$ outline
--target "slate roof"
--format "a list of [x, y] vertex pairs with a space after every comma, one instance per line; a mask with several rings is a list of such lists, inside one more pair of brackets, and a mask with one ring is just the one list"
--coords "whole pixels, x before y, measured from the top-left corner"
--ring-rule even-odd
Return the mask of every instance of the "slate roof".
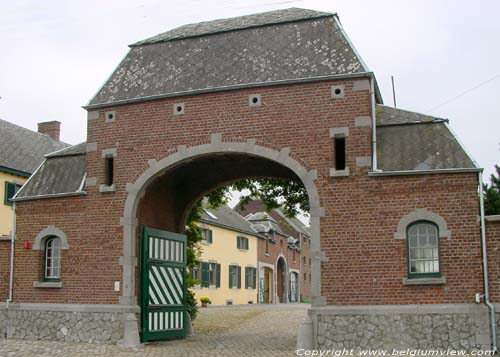
[[448, 120], [414, 112], [378, 105], [377, 110], [377, 150], [378, 168], [383, 171], [431, 170], [444, 169], [473, 169], [478, 167], [467, 153], [449, 127]]
[[229, 87], [262, 84], [280, 81], [304, 79], [343, 74], [363, 73], [368, 71], [340, 27], [336, 15], [327, 13], [301, 9], [291, 8], [229, 19], [211, 21], [183, 26], [131, 45], [130, 51], [98, 93], [91, 99], [86, 108], [171, 96], [196, 91], [208, 91]]
[[9, 169], [29, 174], [33, 173], [43, 160], [44, 155], [63, 148], [69, 146], [69, 144], [54, 140], [50, 136], [33, 131], [0, 119], [0, 169]]
[[248, 221], [235, 211], [226, 205], [223, 205], [215, 209], [204, 208], [217, 218], [214, 218], [205, 212], [202, 216], [201, 219], [202, 222], [231, 229], [255, 236], [259, 236]]
[[82, 184], [85, 174], [86, 162], [85, 158], [86, 150], [86, 143], [82, 143], [64, 149], [46, 156], [45, 162], [31, 177], [22, 187], [16, 196], [15, 200], [23, 200], [35, 198], [41, 196], [59, 194], [78, 194], [83, 193]]

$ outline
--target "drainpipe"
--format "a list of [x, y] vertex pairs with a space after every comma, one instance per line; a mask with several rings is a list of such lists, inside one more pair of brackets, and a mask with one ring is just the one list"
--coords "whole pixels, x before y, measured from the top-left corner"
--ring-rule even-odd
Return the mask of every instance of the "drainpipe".
[[16, 232], [16, 202], [13, 202], [13, 222], [11, 240], [10, 264], [9, 283], [9, 290], [7, 302], [7, 307], [10, 302], [12, 302], [13, 295], [14, 263], [14, 247]]
[[378, 172], [377, 155], [377, 148], [376, 125], [376, 110], [375, 87], [375, 79], [373, 74], [371, 74], [370, 79], [370, 88], [371, 106], [372, 128], [372, 172]]
[[484, 304], [488, 307], [490, 316], [490, 326], [492, 341], [493, 339], [492, 345], [494, 352], [497, 354], [498, 350], [496, 332], [495, 311], [494, 307], [489, 298], [489, 286], [488, 269], [486, 239], [485, 217], [484, 210], [483, 185], [482, 176], [482, 171], [478, 173], [479, 183], [480, 211], [481, 235], [483, 265], [484, 293]]

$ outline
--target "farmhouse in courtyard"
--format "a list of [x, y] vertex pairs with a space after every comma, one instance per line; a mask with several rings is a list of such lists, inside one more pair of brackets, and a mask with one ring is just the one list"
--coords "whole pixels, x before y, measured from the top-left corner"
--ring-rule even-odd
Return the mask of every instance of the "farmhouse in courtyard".
[[[0, 305], [0, 323], [8, 338], [33, 338], [138, 345], [142, 342], [186, 336], [185, 286], [186, 256], [185, 221], [193, 205], [213, 189], [245, 178], [264, 177], [292, 179], [303, 184], [308, 193], [310, 210], [311, 306], [300, 327], [298, 347], [325, 349], [360, 348], [428, 348], [485, 349], [496, 348], [496, 324], [499, 298], [499, 217], [484, 218], [477, 196], [482, 172], [451, 131], [448, 120], [384, 106], [374, 73], [369, 70], [349, 39], [336, 14], [294, 8], [182, 26], [131, 45], [128, 54], [85, 108], [88, 112], [87, 142], [52, 154], [14, 197], [16, 216], [13, 284], [0, 289], [13, 292], [7, 303]], [[178, 299], [161, 301], [174, 291]]]

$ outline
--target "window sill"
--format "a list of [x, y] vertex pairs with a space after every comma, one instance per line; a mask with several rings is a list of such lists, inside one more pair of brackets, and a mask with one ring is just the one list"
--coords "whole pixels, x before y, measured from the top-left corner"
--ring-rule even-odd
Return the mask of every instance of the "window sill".
[[99, 187], [99, 192], [104, 193], [108, 193], [117, 191], [115, 189], [115, 185], [113, 184], [110, 186], [102, 184]]
[[442, 277], [438, 278], [415, 278], [411, 279], [405, 278], [403, 280], [403, 285], [441, 285], [446, 284], [446, 279], [445, 277]]
[[33, 287], [36, 288], [62, 288], [63, 286], [62, 281], [50, 281], [42, 282], [36, 281], [34, 282], [33, 283]]
[[215, 290], [219, 289], [215, 286], [209, 286], [209, 288], [207, 289], [211, 290]]
[[204, 245], [208, 245], [206, 246], [211, 245], [211, 243], [206, 241], [202, 241], [204, 240], [200, 241], [200, 244]]
[[344, 168], [346, 169], [341, 170], [337, 170], [333, 168], [330, 169], [330, 177], [347, 177], [350, 175], [350, 171], [348, 167]]
[[269, 253], [265, 253], [265, 256], [269, 257], [271, 255]]
[[244, 252], [248, 252], [248, 249], [244, 249], [238, 248], [239, 251]]

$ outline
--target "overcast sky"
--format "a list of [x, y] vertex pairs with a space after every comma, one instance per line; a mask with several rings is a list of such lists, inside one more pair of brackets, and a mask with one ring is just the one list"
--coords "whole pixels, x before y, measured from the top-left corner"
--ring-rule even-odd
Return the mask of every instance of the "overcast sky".
[[[382, 0], [373, 1], [339, 0], [306, 0], [302, 1], [256, 0], [211, 1], [205, 0], [164, 1], [156, 0], [132, 1], [121, 0], [49, 1], [1, 1], [0, 9], [0, 118], [36, 130], [36, 124], [41, 121], [58, 120], [62, 122], [62, 140], [74, 144], [86, 140], [86, 113], [82, 108], [100, 87], [127, 52], [128, 44], [184, 24], [291, 7], [299, 7], [338, 13], [343, 26], [363, 59], [376, 75], [385, 103], [392, 106], [391, 75], [395, 75], [398, 107], [431, 114], [450, 119], [451, 126], [473, 157], [489, 176], [495, 164], [500, 164], [500, 20], [500, 1]], [[469, 92], [448, 103], [446, 102], [469, 90]]]

